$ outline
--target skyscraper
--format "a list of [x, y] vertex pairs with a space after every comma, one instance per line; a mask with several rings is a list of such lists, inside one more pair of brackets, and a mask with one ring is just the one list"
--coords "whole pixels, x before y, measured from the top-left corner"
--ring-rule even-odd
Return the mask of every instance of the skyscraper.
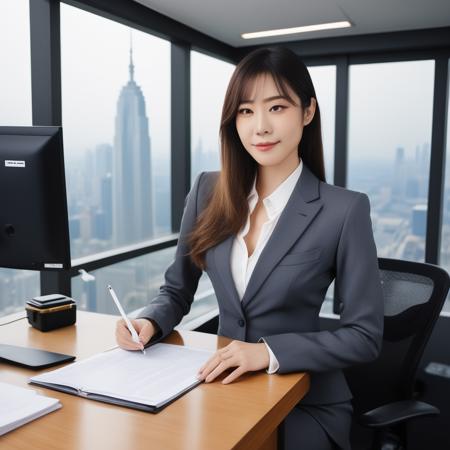
[[427, 211], [427, 205], [415, 205], [412, 210], [412, 233], [417, 236], [424, 238], [426, 237], [426, 233]]
[[154, 234], [152, 194], [151, 189], [151, 160], [149, 131], [145, 105], [145, 99], [141, 89], [134, 80], [134, 69], [132, 47], [130, 47], [129, 81], [121, 90], [117, 105], [117, 111], [115, 123], [115, 131], [113, 155], [113, 174], [112, 178], [113, 190], [113, 237], [115, 245], [123, 245], [151, 238]]
[[398, 147], [396, 150], [396, 154], [394, 166], [394, 171], [392, 185], [392, 196], [397, 199], [403, 198], [405, 192], [406, 180], [406, 165], [404, 151], [404, 147]]

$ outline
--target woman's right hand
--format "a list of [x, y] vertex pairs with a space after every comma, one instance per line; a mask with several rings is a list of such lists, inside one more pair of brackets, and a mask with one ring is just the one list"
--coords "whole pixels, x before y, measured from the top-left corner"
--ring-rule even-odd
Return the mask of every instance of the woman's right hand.
[[135, 329], [139, 337], [140, 343], [137, 343], [132, 340], [131, 334], [124, 320], [121, 319], [116, 322], [116, 340], [120, 348], [127, 350], [142, 350], [146, 344], [147, 344], [156, 332], [155, 328], [153, 324], [150, 320], [144, 319], [140, 319], [130, 320]]

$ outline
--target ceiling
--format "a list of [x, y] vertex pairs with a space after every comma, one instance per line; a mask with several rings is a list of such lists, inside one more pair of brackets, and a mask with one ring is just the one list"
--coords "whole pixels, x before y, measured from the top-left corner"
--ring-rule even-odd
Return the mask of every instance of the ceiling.
[[[134, 0], [153, 10], [231, 46], [236, 47], [331, 37], [357, 35], [397, 31], [445, 27], [450, 26], [450, 0], [241, 0]], [[266, 38], [244, 39], [240, 37], [241, 33], [341, 21], [348, 20], [353, 24], [351, 28], [321, 31]]]

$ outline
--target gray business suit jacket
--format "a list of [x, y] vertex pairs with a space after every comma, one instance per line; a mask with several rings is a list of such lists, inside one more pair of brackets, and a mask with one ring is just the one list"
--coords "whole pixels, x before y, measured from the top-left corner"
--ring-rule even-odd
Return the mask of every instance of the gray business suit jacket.
[[[230, 256], [234, 234], [206, 252], [206, 269], [215, 291], [219, 307], [219, 334], [233, 339], [256, 343], [263, 337], [279, 361], [279, 374], [301, 371], [309, 372], [311, 376], [311, 390], [302, 401], [302, 405], [340, 402], [350, 400], [352, 396], [341, 369], [351, 365], [373, 360], [379, 354], [383, 329], [383, 298], [370, 216], [370, 205], [367, 195], [321, 182], [305, 164], [301, 175], [257, 263], [241, 302], [238, 296], [231, 273]], [[203, 172], [197, 178], [186, 200], [175, 259], [165, 272], [165, 282], [157, 295], [139, 316], [153, 320], [160, 326], [161, 332], [151, 340], [150, 345], [166, 337], [189, 311], [201, 272], [186, 255], [189, 250], [185, 237], [193, 228], [196, 218], [205, 206], [207, 198], [218, 176], [218, 172]], [[329, 285], [336, 277], [335, 288], [343, 305], [340, 317], [340, 328], [335, 331], [319, 331], [319, 312]]]

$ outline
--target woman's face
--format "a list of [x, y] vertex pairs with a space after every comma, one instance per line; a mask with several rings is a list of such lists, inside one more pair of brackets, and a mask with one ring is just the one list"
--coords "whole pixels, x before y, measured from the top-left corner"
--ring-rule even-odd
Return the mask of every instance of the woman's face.
[[[252, 80], [247, 88], [244, 100], [240, 103], [236, 117], [236, 127], [243, 146], [258, 163], [263, 166], [276, 166], [291, 161], [298, 165], [298, 148], [303, 132], [304, 126], [310, 123], [314, 115], [315, 109], [315, 99], [311, 98], [311, 106], [303, 110], [299, 97], [288, 85], [288, 91], [295, 104], [290, 103], [277, 89], [276, 85], [271, 75], [263, 74]], [[276, 144], [270, 147], [261, 147], [263, 143]]]

